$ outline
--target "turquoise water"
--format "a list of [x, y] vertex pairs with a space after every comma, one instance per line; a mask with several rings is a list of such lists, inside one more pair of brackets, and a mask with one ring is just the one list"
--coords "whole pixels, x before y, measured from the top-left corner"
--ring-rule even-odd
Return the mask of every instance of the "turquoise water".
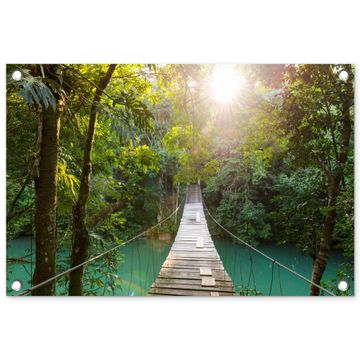
[[[107, 279], [102, 268], [102, 273], [95, 273], [101, 265], [96, 263], [86, 268], [85, 288], [97, 295], [137, 296], [146, 294], [157, 275], [168, 254], [172, 241], [139, 239], [121, 248], [122, 260], [117, 273], [119, 282], [114, 292], [109, 289]], [[240, 245], [234, 243], [228, 239], [214, 239], [214, 242], [226, 269], [232, 279], [237, 290], [247, 291], [247, 294], [254, 294], [255, 290], [261, 295], [309, 295], [309, 284], [275, 265], [274, 269], [270, 261]], [[273, 244], [259, 245], [258, 249], [306, 277], [311, 279], [312, 263], [311, 258], [301, 255], [293, 245], [277, 246]], [[15, 280], [20, 280], [23, 285], [23, 290], [31, 286], [31, 263], [8, 265], [7, 294], [14, 295], [9, 285]], [[30, 237], [24, 237], [13, 240], [7, 250], [9, 255], [18, 257], [29, 255], [30, 251]], [[335, 278], [338, 271], [345, 259], [341, 255], [340, 251], [332, 251], [323, 280], [327, 281]], [[59, 252], [58, 261], [65, 261], [64, 268], [70, 267], [67, 262], [68, 256], [65, 252]], [[57, 287], [57, 294], [64, 294], [64, 283], [58, 282]], [[27, 256], [26, 260], [30, 261], [32, 256]], [[100, 283], [93, 279], [101, 279]], [[92, 283], [88, 283], [91, 277]]]
[[[262, 295], [304, 296], [309, 295], [310, 288], [310, 284], [284, 269], [273, 263], [269, 260], [242, 245], [235, 243], [228, 239], [214, 239], [214, 243], [223, 262], [225, 268], [232, 279], [237, 289], [245, 288], [256, 289]], [[294, 245], [290, 244], [280, 246], [270, 243], [258, 245], [257, 249], [279, 262], [307, 278], [311, 280], [312, 268], [312, 259], [308, 256], [304, 256], [298, 251]], [[346, 260], [338, 250], [332, 250], [322, 281], [327, 282], [336, 278], [337, 273], [341, 266]], [[353, 284], [351, 279], [346, 279], [350, 285], [349, 293], [353, 294]]]
[[[107, 276], [103, 275], [104, 269], [101, 272], [97, 270], [100, 264], [95, 261], [86, 268], [84, 285], [87, 291], [99, 295], [136, 296], [146, 294], [157, 276], [163, 263], [168, 255], [173, 239], [169, 240], [139, 239], [128, 244], [120, 249], [122, 259], [117, 273], [119, 281], [118, 287], [113, 291], [109, 288]], [[30, 255], [31, 241], [31, 237], [23, 237], [12, 240], [7, 249], [7, 257], [19, 257], [26, 256], [27, 263], [23, 264], [13, 264], [7, 267], [7, 295], [13, 295], [16, 293], [11, 289], [11, 285], [14, 280], [19, 280], [23, 286], [23, 290], [31, 287], [31, 277], [32, 267], [30, 261], [35, 258]], [[59, 252], [57, 262], [65, 262], [64, 268], [70, 267], [68, 259], [69, 255], [65, 252]], [[64, 294], [64, 283], [60, 281], [56, 283], [58, 295]], [[98, 279], [102, 283], [97, 283]]]

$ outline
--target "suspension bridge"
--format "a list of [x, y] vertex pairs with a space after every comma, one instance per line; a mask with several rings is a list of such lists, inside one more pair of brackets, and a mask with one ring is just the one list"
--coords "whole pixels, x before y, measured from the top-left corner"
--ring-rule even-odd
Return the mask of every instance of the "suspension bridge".
[[167, 258], [163, 264], [158, 277], [152, 285], [148, 295], [173, 295], [230, 296], [235, 294], [232, 281], [224, 268], [223, 264], [211, 238], [207, 225], [201, 197], [201, 190], [199, 185], [190, 185], [187, 191], [186, 200], [180, 224], [177, 235]]
[[[206, 221], [205, 212], [216, 225], [250, 252], [250, 263], [248, 288], [251, 275], [254, 280], [252, 254], [256, 254], [269, 262], [271, 276], [268, 295], [272, 295], [275, 273], [275, 265], [277, 267], [279, 286], [283, 295], [280, 276], [280, 268], [307, 284], [317, 286], [323, 295], [335, 296], [335, 294], [322, 286], [314, 283], [306, 277], [257, 249], [228, 230], [213, 217], [202, 198], [200, 184], [188, 185], [184, 208], [177, 234], [167, 257], [163, 263], [158, 274], [153, 273], [153, 283], [146, 291], [148, 296], [166, 295], [181, 296], [210, 296], [215, 297], [219, 296], [250, 295], [246, 292], [236, 291], [232, 280], [228, 274], [212, 240]], [[95, 256], [44, 281], [15, 294], [19, 296], [31, 295], [33, 290], [50, 283], [56, 284], [56, 281], [66, 276], [71, 272], [82, 267], [86, 268], [90, 264], [94, 264], [105, 256], [115, 252], [132, 242], [139, 239], [144, 238], [154, 230], [172, 218], [180, 211], [181, 203], [172, 213], [153, 226], [131, 238]], [[133, 255], [131, 256], [131, 270], [132, 268]], [[32, 267], [32, 247], [31, 249], [31, 263]], [[236, 260], [233, 267], [237, 267]], [[134, 274], [131, 272], [131, 279]], [[21, 266], [25, 266], [21, 261]], [[30, 277], [32, 283], [31, 270]]]

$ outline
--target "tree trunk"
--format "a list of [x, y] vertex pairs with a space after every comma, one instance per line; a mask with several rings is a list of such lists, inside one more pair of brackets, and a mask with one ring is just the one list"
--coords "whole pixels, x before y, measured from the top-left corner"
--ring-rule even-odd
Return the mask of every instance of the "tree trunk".
[[[103, 92], [107, 86], [115, 69], [116, 65], [112, 64], [109, 67], [105, 75], [100, 80], [95, 93], [90, 112], [89, 124], [86, 143], [84, 152], [83, 165], [78, 199], [73, 209], [73, 239], [71, 261], [71, 268], [87, 260], [89, 255], [89, 237], [85, 222], [86, 214], [86, 206], [89, 194], [89, 187], [90, 175], [92, 170], [91, 155], [95, 131], [98, 107]], [[83, 289], [83, 279], [84, 267], [80, 267], [80, 268], [71, 272], [70, 274], [69, 295], [82, 295]]]
[[[336, 218], [336, 199], [340, 189], [339, 190], [340, 181], [336, 181], [335, 179], [332, 181], [337, 182], [331, 186], [328, 207], [329, 209], [326, 215], [321, 239], [318, 253], [313, 266], [312, 281], [314, 283], [320, 285], [320, 282], [326, 267], [330, 252], [333, 232], [335, 226]], [[320, 289], [312, 284], [311, 289], [311, 295], [314, 296], [320, 295], [319, 294]]]
[[[312, 282], [319, 285], [326, 267], [330, 252], [333, 232], [336, 221], [336, 205], [337, 197], [340, 191], [341, 181], [343, 174], [343, 168], [347, 160], [350, 139], [352, 130], [350, 110], [350, 107], [352, 99], [349, 99], [344, 106], [343, 115], [343, 126], [342, 130], [339, 155], [337, 161], [336, 168], [329, 181], [329, 196], [328, 211], [326, 215], [318, 254], [313, 266]], [[319, 288], [313, 285], [312, 284], [310, 295], [314, 296], [318, 296], [320, 292]], [[350, 95], [353, 92], [349, 91]]]
[[[37, 172], [34, 179], [35, 183], [35, 229], [36, 253], [35, 268], [33, 278], [33, 285], [36, 285], [54, 276], [56, 271], [56, 218], [57, 196], [57, 167], [59, 151], [60, 118], [63, 111], [63, 104], [62, 100], [58, 94], [54, 94], [57, 102], [57, 107], [55, 110], [50, 106], [42, 111], [41, 128], [41, 142], [38, 155], [39, 157]], [[40, 287], [32, 292], [32, 295], [55, 295], [55, 283], [53, 282]], [[53, 78], [52, 74], [56, 72], [56, 65], [50, 65], [52, 68], [49, 78]]]

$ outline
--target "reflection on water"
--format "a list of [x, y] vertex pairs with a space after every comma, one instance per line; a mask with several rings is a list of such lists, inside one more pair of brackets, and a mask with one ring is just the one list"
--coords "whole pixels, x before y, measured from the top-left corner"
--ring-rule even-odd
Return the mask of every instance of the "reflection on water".
[[[156, 237], [145, 238], [136, 240], [119, 249], [122, 256], [122, 260], [118, 270], [118, 276], [121, 284], [114, 290], [114, 295], [121, 296], [132, 296], [145, 295], [150, 288], [169, 252], [173, 239], [170, 234], [160, 234]], [[8, 264], [7, 272], [8, 276], [7, 281], [7, 294], [14, 295], [11, 285], [14, 280], [20, 280], [23, 285], [23, 290], [31, 286], [31, 278], [30, 274], [33, 269], [31, 265], [31, 259], [34, 260], [34, 256], [30, 254], [31, 237], [22, 237], [12, 240], [7, 249], [7, 257], [24, 257], [21, 262], [10, 265]], [[86, 275], [91, 272], [92, 274], [92, 280], [91, 289], [96, 289], [95, 293], [98, 295], [112, 295], [112, 292], [107, 290], [102, 286], [96, 287], [97, 281], [101, 280], [101, 284], [107, 284], [106, 276], [96, 276], [98, 264], [95, 262], [86, 268]], [[57, 261], [67, 261], [68, 257], [68, 253], [64, 252], [59, 252]], [[57, 282], [57, 294], [64, 293], [64, 288]], [[90, 285], [85, 282], [84, 286], [88, 288]], [[70, 267], [69, 263], [65, 268]]]
[[121, 280], [121, 288], [117, 288], [114, 295], [124, 295], [128, 296], [145, 295], [158, 275], [160, 269], [168, 254], [172, 244], [173, 240], [171, 237], [161, 236], [160, 238], [140, 239], [133, 242], [122, 248], [123, 258], [124, 259], [119, 269], [119, 273], [118, 274]]
[[[266, 259], [243, 246], [234, 243], [228, 239], [214, 239], [214, 242], [226, 269], [232, 279], [237, 290], [251, 289], [259, 292], [263, 295], [309, 295], [309, 284], [275, 265]], [[134, 241], [119, 249], [122, 255], [122, 261], [118, 270], [118, 274], [121, 285], [115, 288], [114, 295], [121, 296], [134, 296], [145, 295], [158, 274], [161, 267], [169, 252], [173, 239], [168, 234], [161, 234], [160, 236]], [[8, 257], [15, 257], [28, 256], [23, 259], [24, 263], [8, 266], [7, 293], [12, 296], [11, 283], [15, 280], [21, 280], [24, 290], [30, 286], [31, 273], [30, 238], [24, 237], [13, 240], [7, 250]], [[259, 245], [258, 249], [306, 277], [311, 279], [312, 261], [310, 257], [302, 256], [293, 245], [277, 246], [272, 244]], [[337, 272], [344, 260], [340, 251], [332, 251], [323, 280], [330, 280], [336, 277]], [[95, 293], [99, 295], [111, 295], [111, 292], [107, 291], [102, 284], [107, 282], [105, 278]], [[67, 261], [69, 255], [64, 252], [58, 254], [58, 261]], [[86, 271], [96, 271], [97, 263], [88, 267]], [[61, 284], [57, 284], [57, 294], [64, 293], [64, 289], [61, 289]], [[65, 264], [65, 268], [69, 268], [69, 264]]]

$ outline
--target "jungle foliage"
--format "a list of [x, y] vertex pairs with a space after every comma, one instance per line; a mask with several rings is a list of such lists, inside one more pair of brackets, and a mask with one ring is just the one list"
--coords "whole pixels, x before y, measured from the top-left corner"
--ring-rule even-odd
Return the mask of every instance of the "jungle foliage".
[[[82, 257], [72, 260], [73, 265], [136, 234], [173, 210], [174, 198], [179, 199], [186, 185], [201, 180], [206, 203], [219, 221], [228, 229], [251, 244], [272, 241], [280, 245], [292, 243], [303, 253], [314, 259], [313, 281], [320, 283], [330, 249], [338, 247], [349, 260], [341, 274], [352, 272], [354, 249], [353, 229], [354, 217], [354, 95], [353, 91], [354, 68], [349, 65], [238, 65], [233, 68], [242, 77], [242, 85], [236, 97], [228, 104], [214, 102], [209, 91], [209, 82], [215, 65], [114, 65], [110, 74], [108, 65], [19, 65], [7, 66], [7, 242], [20, 235], [40, 232], [40, 223], [32, 228], [34, 214], [41, 203], [38, 184], [45, 172], [40, 166], [47, 135], [43, 131], [55, 116], [59, 122], [58, 143], [55, 147], [53, 160], [57, 165], [52, 184], [52, 209], [57, 215], [52, 220], [56, 228], [51, 236], [57, 248], [68, 252], [67, 260], [57, 263], [54, 257], [52, 274], [71, 266], [71, 252], [76, 252], [74, 233], [79, 224], [73, 216], [81, 196], [83, 183], [88, 181], [88, 193], [78, 212], [82, 217], [80, 243], [86, 239], [87, 244]], [[116, 268], [121, 260], [120, 254], [105, 258], [110, 290], [117, 285]], [[18, 68], [23, 73], [20, 81], [12, 80], [11, 75]], [[350, 76], [345, 82], [338, 76], [344, 69]], [[67, 289], [69, 278], [64, 278], [63, 289]], [[82, 287], [77, 286], [75, 294], [83, 293]], [[225, 236], [215, 227], [212, 233]], [[48, 288], [44, 293], [54, 293], [54, 289]], [[101, 81], [108, 75], [106, 84]]]

